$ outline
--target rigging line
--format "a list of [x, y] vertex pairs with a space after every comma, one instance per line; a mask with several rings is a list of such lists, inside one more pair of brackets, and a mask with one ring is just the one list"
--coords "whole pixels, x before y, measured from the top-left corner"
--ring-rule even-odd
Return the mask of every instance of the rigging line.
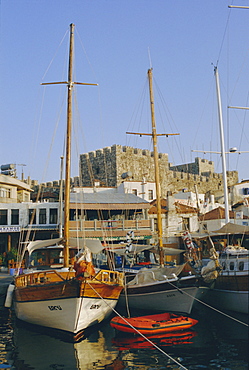
[[[38, 141], [41, 124], [41, 120], [44, 103], [45, 91], [45, 89], [43, 89], [41, 101], [41, 105], [39, 113], [38, 122], [37, 132], [35, 136], [35, 132], [33, 133], [34, 137], [34, 138], [32, 141], [33, 143], [31, 147], [30, 154], [30, 158], [32, 158], [31, 163], [31, 168], [33, 168], [34, 164], [34, 162], [38, 145]], [[33, 156], [32, 154], [33, 152]]]
[[[45, 168], [42, 177], [42, 181], [44, 180], [47, 172], [49, 160], [51, 155], [52, 149], [54, 142], [55, 138], [59, 123], [60, 115], [61, 117], [62, 108], [64, 107], [64, 103], [62, 101], [60, 112], [59, 110], [59, 115], [58, 115], [54, 130], [52, 138], [50, 145], [49, 152], [47, 158]], [[64, 95], [64, 100], [66, 96], [66, 92]]]
[[54, 56], [50, 62], [42, 78], [42, 82], [43, 81], [45, 77], [53, 62], [57, 54], [59, 49], [63, 42], [66, 36], [69, 31], [67, 30], [64, 35], [54, 55]]
[[157, 91], [159, 97], [163, 107], [168, 108], [166, 109], [168, 110], [164, 109], [166, 116], [167, 114], [169, 124], [172, 131], [174, 130], [174, 129], [171, 124], [171, 121], [178, 132], [179, 131], [176, 124], [175, 123], [174, 118], [173, 118], [169, 109], [167, 106], [165, 99], [161, 90], [154, 76], [153, 77], [153, 81], [156, 88], [155, 90]]
[[[75, 329], [74, 327], [75, 331], [78, 326], [80, 315], [82, 309], [83, 303], [83, 301], [84, 297], [81, 297], [80, 308], [79, 306], [77, 318], [75, 325]], [[86, 285], [86, 282], [83, 284]]]
[[[141, 118], [143, 109], [141, 107], [145, 106], [144, 105], [145, 97], [147, 89], [147, 77], [142, 88], [142, 90], [140, 96], [139, 96], [132, 113], [130, 121], [128, 125], [128, 131], [132, 130], [134, 127], [135, 122], [137, 121], [139, 122], [139, 126], [137, 127], [140, 127]], [[140, 119], [138, 119], [138, 115], [140, 115]]]
[[[168, 124], [169, 124], [171, 130], [173, 131], [175, 129], [172, 127], [175, 127], [178, 132], [177, 126], [175, 123], [174, 119], [171, 114], [169, 109], [168, 108], [163, 95], [155, 79], [155, 77], [153, 77], [154, 84], [162, 105], [163, 109], [164, 112], [168, 120]], [[184, 155], [183, 155], [177, 140], [175, 139], [177, 138], [173, 138], [175, 145], [176, 146], [182, 160], [183, 162]], [[174, 152], [172, 151], [172, 147], [170, 146], [171, 142], [170, 144], [169, 142], [167, 143], [170, 150], [170, 155], [171, 153], [172, 158], [174, 158]], [[162, 115], [160, 109], [159, 110], [159, 111], [162, 123], [164, 128], [164, 121], [162, 117]], [[173, 125], [171, 123], [172, 121]]]
[[188, 293], [184, 291], [180, 288], [176, 286], [172, 283], [168, 281], [168, 283], [174, 287], [175, 288], [181, 291], [182, 293], [187, 295], [200, 303], [217, 312], [237, 322], [248, 327], [249, 325], [223, 312], [211, 306], [195, 297], [194, 297]]
[[91, 69], [93, 74], [94, 74], [96, 80], [98, 80], [97, 76], [95, 72], [91, 63], [90, 64], [90, 60], [86, 52], [86, 50], [84, 46], [81, 38], [76, 27], [75, 28], [76, 32], [79, 39], [80, 43], [81, 46], [83, 51], [84, 51], [85, 56]]
[[[207, 96], [206, 96], [202, 111], [200, 117], [199, 121], [198, 122], [198, 126], [196, 130], [195, 129], [195, 134], [191, 145], [193, 149], [194, 146], [195, 148], [195, 144], [197, 141], [197, 136], [199, 132], [199, 130], [202, 124], [205, 111], [207, 109], [207, 105], [210, 94], [211, 96], [211, 91], [215, 91], [213, 85], [214, 87], [214, 76], [213, 76], [211, 81], [210, 86], [208, 90]], [[212, 118], [212, 133], [213, 131], [213, 116]], [[214, 113], [214, 109], [212, 109], [212, 116]], [[213, 106], [214, 104], [214, 98], [213, 100]]]
[[124, 292], [125, 294], [125, 301], [126, 307], [127, 315], [130, 319], [130, 312], [128, 300], [127, 287], [127, 283], [125, 278]]
[[220, 49], [218, 54], [217, 63], [216, 61], [216, 66], [218, 66], [219, 61], [222, 49], [223, 49], [223, 46], [225, 38], [226, 35], [229, 22], [231, 13], [231, 9], [230, 8], [228, 15], [227, 21], [226, 23], [224, 32], [223, 37], [221, 43]]
[[[239, 147], [243, 146], [242, 145], [242, 140], [243, 138], [247, 139], [247, 143], [248, 141], [248, 139], [246, 134], [246, 130], [244, 130], [245, 126], [246, 118], [246, 112], [245, 110], [244, 115], [242, 126], [240, 138]], [[241, 156], [237, 155], [236, 168], [236, 169], [238, 168], [238, 164], [240, 157]], [[247, 99], [246, 106], [248, 106], [249, 96], [249, 92], [247, 95]]]
[[134, 327], [122, 316], [114, 309], [116, 308], [111, 307], [109, 303], [99, 294], [89, 282], [87, 282], [87, 283], [100, 298], [111, 308], [113, 312], [121, 318], [135, 331], [158, 350], [172, 361], [179, 365], [181, 369], [185, 370], [189, 370], [181, 364], [176, 360], [164, 351], [148, 338], [140, 332]]

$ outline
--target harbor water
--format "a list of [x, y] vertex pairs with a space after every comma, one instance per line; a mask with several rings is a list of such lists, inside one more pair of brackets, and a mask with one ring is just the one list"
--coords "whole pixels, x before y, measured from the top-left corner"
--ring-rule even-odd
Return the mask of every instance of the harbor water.
[[98, 370], [102, 369], [111, 370], [127, 370], [142, 369], [146, 370], [165, 369], [211, 369], [234, 370], [248, 370], [248, 356], [249, 352], [248, 339], [248, 327], [241, 323], [248, 323], [248, 316], [231, 314], [239, 321], [233, 320], [207, 308], [199, 306], [193, 310], [191, 316], [199, 321], [192, 329], [174, 334], [166, 334], [152, 338], [148, 341], [141, 337], [123, 333], [117, 333], [107, 321], [94, 328], [94, 331], [90, 332], [87, 337], [78, 343], [72, 343], [44, 331], [36, 330], [32, 327], [23, 324], [17, 321], [12, 310], [0, 308], [0, 369], [33, 370], [47, 370], [51, 369], [60, 370]]

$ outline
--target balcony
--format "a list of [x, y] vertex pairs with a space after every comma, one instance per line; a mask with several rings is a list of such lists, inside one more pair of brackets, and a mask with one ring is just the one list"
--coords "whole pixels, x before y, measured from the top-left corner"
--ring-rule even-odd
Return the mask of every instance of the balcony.
[[152, 237], [153, 229], [153, 224], [152, 220], [138, 220], [106, 220], [102, 221], [98, 220], [88, 221], [83, 220], [73, 221], [69, 221], [69, 227], [70, 237], [75, 237], [98, 238], [101, 240], [124, 240], [128, 231], [134, 231], [134, 239], [148, 239]]

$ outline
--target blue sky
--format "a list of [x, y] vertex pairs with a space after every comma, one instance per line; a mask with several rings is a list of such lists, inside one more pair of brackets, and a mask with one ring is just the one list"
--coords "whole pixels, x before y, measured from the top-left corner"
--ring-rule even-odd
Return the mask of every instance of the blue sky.
[[[64, 86], [40, 86], [41, 82], [67, 80], [68, 31], [70, 23], [75, 23], [75, 81], [98, 83], [99, 87], [79, 86], [75, 89], [77, 101], [75, 113], [80, 125], [74, 132], [78, 140], [73, 145], [73, 157], [72, 176], [78, 176], [78, 158], [79, 154], [118, 144], [153, 150], [149, 138], [126, 135], [126, 131], [150, 132], [149, 100], [143, 96], [148, 68], [153, 67], [157, 132], [180, 133], [179, 137], [158, 138], [159, 151], [168, 153], [170, 162], [174, 165], [193, 162], [196, 156], [214, 160], [216, 172], [222, 172], [220, 155], [195, 153], [190, 150], [220, 151], [220, 144], [213, 63], [219, 68], [226, 148], [235, 147], [243, 151], [249, 150], [248, 112], [244, 110], [227, 109], [227, 105], [248, 106], [249, 68], [249, 10], [229, 9], [228, 5], [249, 5], [249, 0], [67, 0], [1, 0], [0, 5], [0, 96], [1, 102], [0, 117], [1, 121], [0, 152], [1, 164], [16, 163], [19, 179], [23, 168], [25, 176], [40, 181], [53, 181], [60, 177], [60, 157], [63, 153], [64, 142], [66, 90]], [[238, 170], [240, 180], [249, 178], [248, 162], [249, 153], [229, 155], [227, 170]]]

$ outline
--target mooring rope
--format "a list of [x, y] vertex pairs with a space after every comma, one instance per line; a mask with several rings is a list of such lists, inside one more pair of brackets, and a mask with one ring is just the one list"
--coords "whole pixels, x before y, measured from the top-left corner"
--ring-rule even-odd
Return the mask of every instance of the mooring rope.
[[136, 332], [141, 336], [154, 347], [158, 350], [164, 355], [174, 362], [178, 365], [179, 365], [181, 369], [185, 370], [189, 370], [181, 364], [176, 360], [164, 351], [154, 343], [148, 338], [140, 332], [134, 327], [122, 316], [112, 307], [107, 302], [94, 288], [88, 281], [87, 283], [93, 290], [112, 310], [115, 314], [121, 318]]
[[231, 319], [239, 323], [248, 327], [249, 325], [246, 323], [242, 322], [242, 321], [235, 318], [230, 315], [227, 314], [202, 301], [195, 297], [194, 297], [190, 294], [182, 290], [181, 288], [177, 287], [172, 283], [168, 281], [169, 284], [183, 293], [191, 297], [195, 300], [211, 309]]

